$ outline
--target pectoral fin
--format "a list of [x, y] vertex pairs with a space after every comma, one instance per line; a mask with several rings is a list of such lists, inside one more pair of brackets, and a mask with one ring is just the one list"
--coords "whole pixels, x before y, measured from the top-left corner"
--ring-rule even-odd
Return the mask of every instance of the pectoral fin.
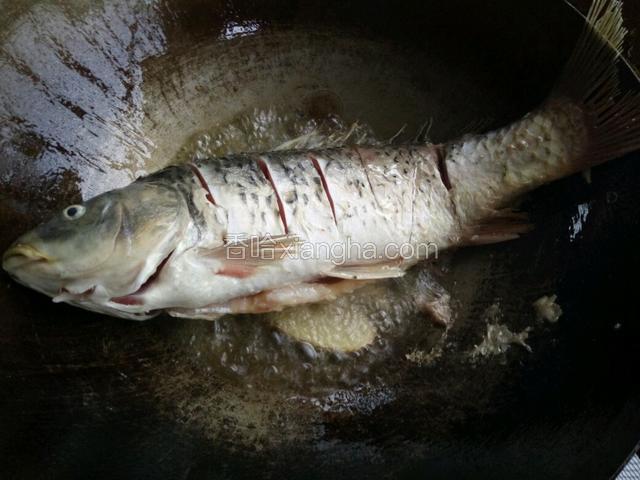
[[327, 276], [335, 278], [354, 280], [374, 280], [403, 277], [406, 272], [402, 265], [402, 259], [396, 259], [384, 262], [360, 264], [342, 265], [337, 266], [332, 270], [326, 273]]
[[225, 239], [225, 244], [215, 248], [209, 249], [199, 249], [197, 254], [205, 258], [214, 259], [224, 262], [224, 264], [230, 264], [256, 267], [294, 257], [298, 251], [301, 240], [297, 235], [278, 235], [272, 236], [268, 235], [259, 237], [250, 237], [230, 236]]

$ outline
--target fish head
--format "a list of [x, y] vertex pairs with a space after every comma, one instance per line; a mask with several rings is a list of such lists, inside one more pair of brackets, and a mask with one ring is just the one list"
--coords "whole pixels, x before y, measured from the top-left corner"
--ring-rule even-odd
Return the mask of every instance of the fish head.
[[178, 244], [185, 229], [184, 215], [186, 207], [180, 193], [172, 186], [157, 182], [135, 182], [125, 188], [105, 193], [85, 202], [68, 206], [47, 221], [18, 238], [3, 255], [2, 266], [18, 282], [53, 297], [58, 301], [63, 301], [118, 316], [118, 312], [105, 312], [104, 305], [110, 297], [126, 294], [139, 288]]

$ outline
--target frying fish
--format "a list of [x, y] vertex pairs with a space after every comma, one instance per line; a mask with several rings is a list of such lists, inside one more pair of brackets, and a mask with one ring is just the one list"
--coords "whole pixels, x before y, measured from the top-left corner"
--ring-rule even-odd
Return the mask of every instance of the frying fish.
[[19, 282], [61, 301], [117, 317], [144, 319], [166, 312], [173, 316], [212, 319], [224, 314], [276, 311], [288, 306], [331, 299], [375, 280], [401, 276], [408, 268], [446, 248], [511, 240], [530, 229], [525, 217], [510, 208], [519, 196], [546, 183], [608, 161], [640, 148], [640, 96], [635, 90], [622, 94], [617, 71], [634, 72], [620, 54], [627, 31], [622, 24], [621, 1], [596, 0], [589, 11], [585, 28], [574, 53], [548, 99], [541, 106], [510, 126], [481, 135], [469, 135], [445, 144], [295, 150], [235, 155], [173, 166], [82, 203], [68, 207], [48, 221], [17, 239], [3, 255], [3, 268]]

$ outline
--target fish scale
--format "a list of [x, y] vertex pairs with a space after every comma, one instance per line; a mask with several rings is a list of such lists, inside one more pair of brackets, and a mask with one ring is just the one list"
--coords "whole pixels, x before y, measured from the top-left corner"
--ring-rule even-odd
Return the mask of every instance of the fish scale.
[[340, 240], [339, 234], [321, 178], [308, 154], [300, 153], [270, 153], [261, 155], [271, 173], [275, 187], [283, 201], [284, 215], [286, 217], [289, 233], [298, 235], [310, 242], [318, 243], [323, 242], [331, 244]]
[[[397, 242], [397, 216], [381, 210], [379, 203], [372, 188], [366, 171], [361, 162], [357, 151], [353, 149], [342, 149], [313, 152], [326, 179], [331, 196], [335, 205], [336, 223], [342, 240], [350, 239], [352, 243], [362, 245], [366, 243], [371, 243], [381, 250], [390, 242]], [[399, 188], [410, 188], [408, 183]]]
[[[322, 150], [306, 152], [280, 152], [233, 156], [221, 159], [200, 160], [195, 164], [200, 171], [216, 205], [227, 211], [228, 221], [227, 231], [230, 236], [239, 235], [258, 237], [264, 235], [296, 234], [309, 243], [373, 244], [380, 252], [389, 244], [417, 243], [435, 240], [444, 226], [434, 226], [435, 212], [442, 212], [446, 219], [435, 223], [454, 225], [454, 213], [437, 167], [437, 154], [433, 145], [415, 148], [365, 147]], [[272, 180], [268, 179], [258, 166], [260, 160], [266, 165]], [[336, 214], [334, 219], [329, 198], [334, 202]], [[281, 197], [283, 210], [279, 211], [277, 197]], [[283, 217], [288, 225], [287, 233], [283, 227]], [[312, 160], [316, 160], [322, 174], [315, 167]], [[194, 189], [203, 188], [193, 181]], [[322, 177], [326, 180], [327, 190], [323, 186]]]
[[234, 155], [228, 157], [205, 160], [194, 162], [201, 173], [213, 197], [215, 204], [225, 209], [227, 213], [227, 235], [232, 236], [263, 235], [263, 234], [280, 235], [285, 233], [281, 220], [275, 193], [271, 184], [261, 171], [257, 162], [257, 157], [250, 155]]

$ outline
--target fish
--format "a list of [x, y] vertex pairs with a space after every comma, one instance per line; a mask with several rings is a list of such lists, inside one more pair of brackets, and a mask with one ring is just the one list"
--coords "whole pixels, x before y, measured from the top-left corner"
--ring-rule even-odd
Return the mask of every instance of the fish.
[[[540, 106], [508, 126], [486, 133], [466, 135], [443, 144], [361, 145], [313, 149], [283, 149], [260, 153], [242, 153], [171, 166], [124, 186], [63, 209], [46, 222], [19, 237], [3, 254], [2, 268], [18, 282], [61, 302], [115, 317], [142, 320], [164, 313], [181, 318], [214, 319], [226, 314], [273, 312], [298, 305], [330, 300], [375, 281], [403, 276], [408, 269], [448, 249], [514, 240], [531, 229], [530, 221], [513, 207], [522, 195], [550, 182], [594, 167], [640, 148], [640, 101], [638, 73], [622, 54], [627, 31], [622, 22], [621, 0], [595, 0], [585, 18], [585, 27], [572, 54], [548, 98]], [[621, 74], [632, 76], [632, 86], [622, 87]]]

